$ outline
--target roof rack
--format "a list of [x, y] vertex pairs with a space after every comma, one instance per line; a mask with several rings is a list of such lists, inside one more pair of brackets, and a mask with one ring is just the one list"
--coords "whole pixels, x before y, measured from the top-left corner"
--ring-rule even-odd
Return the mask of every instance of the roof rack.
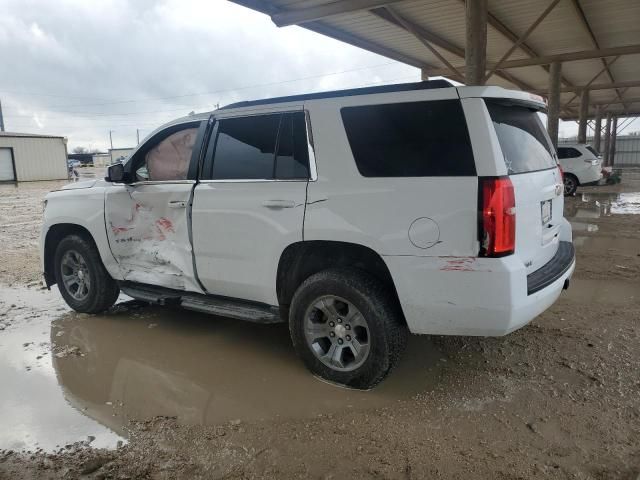
[[319, 99], [334, 98], [353, 96], [397, 92], [421, 90], [441, 88], [450, 88], [455, 86], [446, 80], [432, 80], [410, 83], [394, 84], [378, 86], [331, 91], [279, 97], [257, 100], [237, 102], [221, 107], [220, 110], [243, 107], [248, 107], [262, 105]]

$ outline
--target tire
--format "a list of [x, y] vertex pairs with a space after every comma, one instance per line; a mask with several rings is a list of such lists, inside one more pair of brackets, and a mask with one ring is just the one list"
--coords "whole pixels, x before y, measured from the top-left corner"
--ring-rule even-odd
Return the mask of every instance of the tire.
[[370, 389], [383, 380], [396, 365], [406, 345], [408, 333], [398, 303], [390, 289], [374, 277], [355, 269], [330, 269], [315, 274], [303, 282], [296, 291], [292, 300], [289, 318], [290, 333], [295, 350], [306, 366], [313, 374], [332, 382], [360, 389]]
[[65, 301], [73, 310], [84, 313], [98, 313], [109, 309], [116, 301], [120, 292], [118, 285], [107, 272], [102, 262], [94, 243], [82, 236], [74, 234], [63, 238], [57, 246], [54, 259], [55, 271], [55, 279], [61, 294]]
[[576, 176], [572, 174], [565, 173], [563, 182], [564, 182], [564, 196], [570, 196], [574, 195], [579, 185], [579, 182]]

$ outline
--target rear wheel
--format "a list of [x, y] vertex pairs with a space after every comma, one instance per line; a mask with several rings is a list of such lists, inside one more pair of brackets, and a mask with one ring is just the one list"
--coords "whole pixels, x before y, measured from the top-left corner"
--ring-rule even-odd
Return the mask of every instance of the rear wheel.
[[574, 195], [578, 187], [579, 183], [577, 178], [573, 175], [568, 173], [564, 173], [564, 179], [563, 177], [564, 185], [564, 192], [565, 196], [569, 196]]
[[397, 363], [406, 344], [407, 333], [397, 301], [380, 281], [364, 272], [348, 269], [331, 269], [313, 275], [300, 286], [293, 297], [289, 318], [292, 340], [298, 354], [312, 373], [330, 381], [361, 389], [371, 388], [381, 381]]
[[106, 310], [114, 304], [119, 294], [119, 287], [106, 270], [103, 265], [96, 247], [92, 242], [79, 235], [71, 235], [62, 239], [58, 245], [55, 254], [55, 279], [61, 294], [68, 305], [76, 311], [86, 313], [97, 313]]

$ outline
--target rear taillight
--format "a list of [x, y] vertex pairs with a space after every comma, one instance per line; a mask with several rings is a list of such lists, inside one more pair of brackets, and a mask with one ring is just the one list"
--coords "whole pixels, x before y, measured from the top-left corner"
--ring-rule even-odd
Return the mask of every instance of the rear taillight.
[[564, 172], [561, 166], [560, 165], [559, 163], [558, 166], [557, 164], [560, 173], [561, 181], [565, 180], [564, 179]]
[[479, 214], [480, 249], [480, 255], [487, 257], [499, 257], [513, 254], [515, 249], [516, 219], [514, 190], [511, 180], [507, 177], [479, 177], [479, 206], [480, 210]]

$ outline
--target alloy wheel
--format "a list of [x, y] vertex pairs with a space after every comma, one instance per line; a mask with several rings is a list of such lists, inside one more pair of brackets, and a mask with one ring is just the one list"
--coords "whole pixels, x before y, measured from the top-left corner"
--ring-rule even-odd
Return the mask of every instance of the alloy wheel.
[[314, 355], [325, 365], [335, 370], [342, 371], [348, 371], [355, 370], [363, 364], [369, 355], [370, 347], [369, 327], [363, 315], [352, 303], [342, 298], [331, 295], [325, 295], [315, 300], [307, 310], [304, 319], [304, 332], [307, 343]]
[[76, 300], [81, 301], [85, 300], [89, 294], [91, 282], [88, 266], [83, 256], [75, 250], [68, 250], [63, 256], [61, 262], [61, 274], [65, 290]]
[[575, 190], [576, 186], [575, 187], [575, 182], [572, 177], [568, 176], [565, 176], [564, 181], [564, 190], [565, 194], [569, 194], [573, 192]]

